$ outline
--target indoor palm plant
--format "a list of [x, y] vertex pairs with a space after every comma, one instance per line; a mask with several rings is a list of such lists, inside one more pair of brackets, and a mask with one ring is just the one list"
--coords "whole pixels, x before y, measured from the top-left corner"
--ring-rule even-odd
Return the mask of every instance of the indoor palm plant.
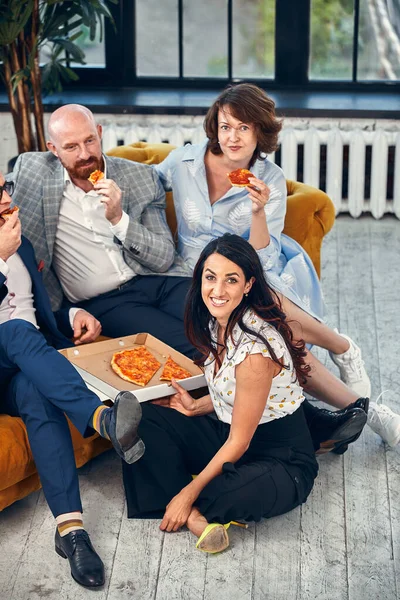
[[[89, 31], [90, 39], [94, 39], [99, 30], [102, 38], [103, 18], [112, 18], [105, 0], [0, 0], [0, 54], [1, 72], [7, 92], [17, 138], [19, 153], [34, 150], [46, 151], [43, 116], [42, 92], [46, 93], [61, 89], [61, 82], [78, 78], [69, 65], [70, 62], [84, 64], [84, 53], [76, 42], [83, 33], [82, 26], [86, 26]], [[32, 111], [34, 116], [35, 130], [32, 125]], [[41, 65], [39, 59], [44, 57], [45, 62]], [[119, 0], [107, 0], [114, 3]]]

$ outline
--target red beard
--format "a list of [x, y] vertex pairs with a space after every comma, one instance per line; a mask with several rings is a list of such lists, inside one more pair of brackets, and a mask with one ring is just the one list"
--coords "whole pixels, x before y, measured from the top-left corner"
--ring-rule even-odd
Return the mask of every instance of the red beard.
[[65, 164], [62, 163], [67, 170], [71, 178], [76, 179], [83, 180], [87, 179], [93, 171], [98, 170], [103, 170], [103, 158], [98, 159], [98, 158], [94, 156], [90, 156], [88, 160], [76, 162], [73, 167], [68, 168]]

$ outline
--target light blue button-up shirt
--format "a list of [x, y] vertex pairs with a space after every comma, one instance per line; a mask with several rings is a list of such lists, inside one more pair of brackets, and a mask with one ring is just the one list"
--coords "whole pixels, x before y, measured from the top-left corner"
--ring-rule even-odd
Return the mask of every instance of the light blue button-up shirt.
[[[220, 199], [212, 205], [210, 204], [204, 159], [207, 146], [207, 139], [201, 144], [184, 146], [171, 152], [161, 164], [154, 166], [166, 191], [173, 191], [173, 195], [178, 228], [178, 252], [185, 264], [193, 270], [201, 252], [210, 240], [229, 232], [249, 240], [252, 214], [252, 204], [246, 188], [233, 187]], [[311, 260], [299, 244], [282, 233], [286, 211], [287, 195], [285, 178], [281, 169], [266, 158], [256, 161], [251, 170], [255, 177], [264, 181], [270, 189], [270, 197], [265, 207], [265, 211], [270, 237], [270, 245], [257, 251], [268, 282], [274, 288], [309, 313], [321, 320], [323, 313], [323, 300], [319, 280]]]

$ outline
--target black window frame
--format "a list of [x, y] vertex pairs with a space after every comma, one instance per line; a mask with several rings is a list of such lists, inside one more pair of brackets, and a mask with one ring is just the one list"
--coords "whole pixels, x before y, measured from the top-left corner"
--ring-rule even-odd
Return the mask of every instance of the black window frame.
[[149, 77], [136, 75], [135, 44], [135, 0], [119, 0], [118, 6], [110, 3], [109, 7], [114, 19], [115, 27], [106, 19], [105, 26], [105, 67], [73, 67], [79, 77], [78, 81], [65, 84], [63, 89], [96, 88], [149, 88], [162, 90], [221, 89], [231, 82], [251, 81], [263, 88], [271, 90], [315, 91], [320, 90], [379, 92], [388, 90], [392, 92], [400, 90], [400, 81], [372, 80], [357, 81], [359, 15], [360, 9], [360, 0], [354, 0], [354, 28], [352, 80], [310, 80], [308, 74], [310, 50], [310, 20], [311, 0], [276, 0], [275, 55], [275, 78], [243, 78], [232, 77], [232, 0], [228, 0], [228, 74], [227, 78], [187, 77], [183, 76], [183, 0], [177, 0], [179, 19], [178, 23], [179, 77]]

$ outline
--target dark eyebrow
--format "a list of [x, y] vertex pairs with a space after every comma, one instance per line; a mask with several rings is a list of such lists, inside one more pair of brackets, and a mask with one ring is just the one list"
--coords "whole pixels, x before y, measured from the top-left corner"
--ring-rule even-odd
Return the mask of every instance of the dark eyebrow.
[[[230, 273], [225, 274], [225, 277], [230, 277], [234, 275], [237, 275], [235, 276], [240, 277], [240, 275], [238, 273], [234, 272]], [[207, 267], [205, 270], [205, 271], [209, 271], [211, 274], [216, 275], [211, 269]]]
[[[226, 121], [219, 121], [218, 124], [225, 124], [229, 126], [232, 126]], [[239, 122], [239, 126], [244, 125], [249, 126], [249, 123], [241, 122]]]

